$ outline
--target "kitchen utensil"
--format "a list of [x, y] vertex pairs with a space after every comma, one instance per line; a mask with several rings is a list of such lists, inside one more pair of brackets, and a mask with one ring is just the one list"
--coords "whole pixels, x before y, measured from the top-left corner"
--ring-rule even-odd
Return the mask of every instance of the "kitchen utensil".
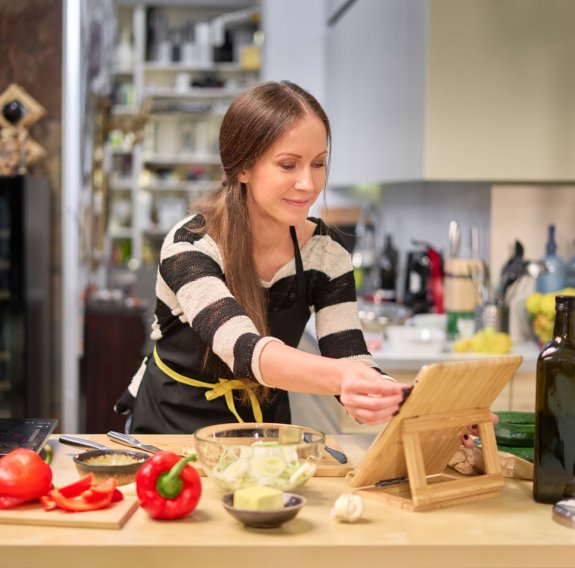
[[92, 473], [96, 483], [100, 483], [111, 477], [115, 478], [119, 485], [125, 485], [133, 482], [139, 469], [149, 457], [148, 453], [139, 452], [127, 450], [106, 449], [95, 449], [79, 454], [73, 458], [78, 473], [82, 476]]
[[118, 443], [131, 447], [136, 448], [152, 453], [157, 453], [162, 451], [162, 450], [152, 445], [142, 443], [134, 437], [127, 434], [111, 431], [106, 434], [110, 439]]
[[103, 444], [87, 439], [69, 435], [62, 434], [59, 438], [59, 442], [65, 444], [81, 447], [102, 450], [108, 450], [109, 448]]
[[233, 506], [233, 493], [228, 493], [222, 497], [222, 504], [227, 512], [245, 525], [254, 528], [276, 528], [295, 517], [306, 503], [306, 499], [298, 495], [290, 493], [284, 493], [284, 508], [276, 510], [254, 510], [238, 509]]
[[477, 224], [472, 224], [470, 228], [470, 246], [471, 258], [479, 258], [479, 230]]
[[366, 295], [358, 299], [358, 314], [363, 330], [367, 332], [382, 332], [386, 326], [403, 324], [412, 314], [411, 310], [400, 304], [374, 301], [374, 295]]
[[449, 245], [449, 257], [458, 257], [460, 250], [460, 230], [459, 225], [457, 221], [451, 221], [449, 227], [449, 233], [448, 237]]
[[[325, 445], [324, 447], [325, 451], [329, 453], [335, 459], [341, 464], [346, 464], [348, 460], [346, 455], [344, 453], [329, 446]], [[303, 437], [306, 442], [313, 442], [311, 433], [305, 432]]]

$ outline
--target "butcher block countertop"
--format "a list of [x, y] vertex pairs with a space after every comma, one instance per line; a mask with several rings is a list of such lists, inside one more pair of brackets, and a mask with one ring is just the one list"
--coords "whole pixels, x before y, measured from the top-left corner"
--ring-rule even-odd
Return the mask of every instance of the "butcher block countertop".
[[[307, 499], [307, 504], [295, 519], [276, 529], [247, 529], [227, 513], [221, 503], [222, 492], [204, 477], [203, 495], [197, 510], [187, 518], [177, 521], [154, 521], [139, 507], [120, 529], [87, 528], [0, 524], [0, 566], [8, 568], [54, 568], [124, 566], [175, 568], [192, 566], [293, 568], [303, 566], [333, 568], [341, 566], [438, 567], [452, 566], [475, 568], [520, 567], [566, 567], [575, 565], [575, 531], [552, 521], [550, 505], [537, 504], [532, 500], [532, 482], [506, 479], [502, 494], [492, 498], [425, 512], [411, 512], [371, 499], [364, 498], [365, 510], [363, 519], [355, 524], [340, 524], [330, 518], [330, 510], [338, 496], [350, 489], [344, 477], [313, 477], [299, 492]], [[57, 437], [49, 442], [54, 450], [53, 472], [55, 485], [60, 485], [78, 478], [71, 458], [82, 449], [58, 444]], [[372, 437], [367, 435], [343, 435], [333, 438], [356, 464], [368, 447]], [[157, 446], [184, 447], [189, 436], [141, 436], [140, 440]], [[91, 435], [93, 439], [118, 447], [102, 435]], [[126, 487], [126, 494], [133, 493], [133, 484]]]

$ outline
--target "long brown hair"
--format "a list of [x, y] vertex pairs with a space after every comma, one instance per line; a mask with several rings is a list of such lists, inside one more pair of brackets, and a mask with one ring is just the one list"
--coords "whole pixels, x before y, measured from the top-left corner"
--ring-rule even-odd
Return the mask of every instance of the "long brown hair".
[[219, 147], [223, 173], [221, 185], [213, 192], [193, 205], [193, 211], [203, 214], [206, 220], [205, 229], [217, 243], [222, 253], [227, 287], [254, 323], [260, 334], [269, 334], [266, 299], [253, 257], [253, 240], [247, 204], [247, 193], [245, 185], [238, 181], [238, 177], [243, 171], [252, 167], [261, 155], [287, 131], [296, 121], [308, 114], [316, 115], [324, 124], [329, 150], [331, 139], [331, 132], [328, 117], [315, 97], [299, 86], [288, 81], [261, 83], [245, 90], [231, 104], [222, 121], [219, 139]]

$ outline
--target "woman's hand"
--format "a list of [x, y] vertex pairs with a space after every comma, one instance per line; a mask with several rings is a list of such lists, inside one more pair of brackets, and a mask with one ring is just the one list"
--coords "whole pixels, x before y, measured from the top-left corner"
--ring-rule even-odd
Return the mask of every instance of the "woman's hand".
[[399, 412], [399, 408], [412, 390], [411, 386], [391, 381], [385, 378], [378, 372], [373, 369], [360, 364], [353, 364], [346, 367], [341, 384], [340, 401], [352, 417], [362, 423], [371, 425], [382, 424], [388, 421]]
[[[475, 447], [475, 440], [480, 434], [479, 427], [476, 423], [472, 425], [468, 426], [468, 433], [462, 434], [461, 439], [462, 445], [466, 447]], [[495, 414], [491, 412], [491, 417], [493, 425], [496, 426], [499, 421], [499, 417]]]

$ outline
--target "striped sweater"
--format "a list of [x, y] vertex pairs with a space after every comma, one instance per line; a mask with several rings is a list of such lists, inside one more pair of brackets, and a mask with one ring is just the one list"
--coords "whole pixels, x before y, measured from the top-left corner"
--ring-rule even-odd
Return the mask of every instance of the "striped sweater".
[[[248, 378], [265, 385], [259, 366], [259, 357], [264, 346], [277, 338], [261, 336], [226, 286], [225, 270], [220, 249], [209, 234], [199, 235], [190, 230], [202, 225], [205, 221], [200, 215], [188, 217], [173, 227], [166, 237], [162, 247], [156, 288], [157, 302], [151, 337], [174, 354], [180, 346], [202, 345], [211, 347], [212, 368], [214, 358], [224, 372], [218, 371], [220, 378]], [[316, 331], [320, 352], [328, 357], [352, 360], [377, 368], [367, 349], [358, 317], [354, 281], [350, 255], [336, 234], [320, 220], [311, 218], [317, 225], [313, 235], [301, 250], [306, 283], [307, 303], [311, 313], [315, 313]], [[268, 292], [269, 312], [280, 311], [290, 306], [296, 297], [295, 260], [292, 259], [278, 271], [270, 282], [261, 282]], [[184, 361], [175, 361], [183, 368], [190, 365]]]

